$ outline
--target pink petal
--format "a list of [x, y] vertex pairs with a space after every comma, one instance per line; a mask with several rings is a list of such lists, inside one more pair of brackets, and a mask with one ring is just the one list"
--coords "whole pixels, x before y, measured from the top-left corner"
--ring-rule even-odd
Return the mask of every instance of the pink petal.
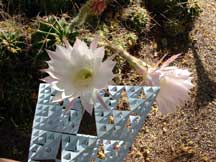
[[176, 105], [174, 105], [170, 103], [167, 102], [165, 98], [164, 100], [162, 97], [158, 97], [157, 96], [156, 101], [158, 105], [159, 111], [164, 115], [169, 114], [167, 113], [171, 113], [175, 111], [176, 111], [177, 108]]
[[158, 67], [167, 55], [166, 53], [156, 64], [155, 67]]
[[56, 52], [59, 57], [58, 61], [59, 60], [64, 61], [68, 61], [70, 57], [71, 53], [71, 50], [62, 46], [58, 45], [56, 45]]
[[77, 48], [76, 48], [81, 56], [90, 57], [93, 53], [93, 51], [89, 49], [89, 48], [85, 42], [81, 41], [81, 42]]
[[167, 66], [169, 67], [165, 67], [162, 69], [158, 69], [161, 71], [165, 73], [166, 72], [172, 72], [178, 70], [178, 67], [174, 66]]
[[96, 50], [98, 43], [98, 39], [100, 38], [96, 37], [95, 37], [93, 41], [92, 41], [90, 45], [90, 49], [94, 50], [92, 51]]
[[175, 72], [177, 77], [183, 79], [187, 80], [191, 74], [191, 72], [190, 72], [186, 69], [182, 70], [184, 69], [177, 69]]
[[52, 102], [56, 103], [59, 102], [63, 101], [64, 99], [62, 97], [62, 92], [57, 92], [55, 96], [53, 97]]
[[71, 50], [73, 49], [68, 40], [66, 39], [68, 38], [63, 38], [63, 41], [66, 47], [67, 48]]
[[78, 47], [82, 42], [80, 39], [76, 38], [76, 40], [73, 46], [73, 48], [78, 48]]
[[163, 113], [167, 113], [175, 111], [177, 106], [180, 106], [185, 103], [185, 102], [188, 98], [189, 97], [188, 92], [189, 91], [187, 87], [186, 88], [182, 81], [180, 79], [178, 82], [178, 80], [167, 77], [163, 84], [160, 86], [161, 88], [156, 100], [157, 100], [159, 108], [159, 110]]
[[54, 51], [46, 50], [51, 60], [51, 62], [52, 62], [56, 63], [61, 64], [61, 62], [65, 62], [65, 64], [69, 64], [70, 63], [70, 59], [72, 51], [72, 47], [70, 46], [69, 41], [67, 45], [66, 43], [66, 46], [67, 48], [64, 47], [59, 45], [56, 45], [56, 50]]
[[106, 61], [104, 61], [102, 65], [103, 65], [103, 68], [113, 69], [116, 64], [117, 63], [113, 61], [108, 58]]
[[67, 77], [71, 72], [70, 72], [74, 65], [74, 61], [66, 60], [68, 61], [61, 60], [63, 61], [57, 60], [53, 60], [55, 59], [47, 61], [48, 66], [49, 66], [48, 70], [54, 73], [55, 73], [56, 77], [63, 77], [63, 76]]
[[171, 112], [173, 112], [176, 110], [177, 106], [180, 106], [185, 103], [185, 102], [189, 97], [189, 90], [194, 86], [191, 82], [191, 76], [190, 78], [191, 73], [187, 70], [180, 69], [174, 66], [170, 66], [168, 67], [164, 67], [163, 69], [159, 69], [149, 73], [147, 76], [147, 84], [151, 85], [152, 86], [160, 86], [160, 91], [156, 99], [160, 111], [164, 114]]
[[[52, 101], [55, 102], [59, 102], [65, 100], [63, 99], [71, 98], [71, 96], [66, 96], [64, 91], [58, 91], [55, 96], [54, 96]], [[52, 86], [53, 86], [53, 85], [52, 84]]]
[[47, 77], [40, 79], [40, 80], [44, 82], [49, 83], [56, 81], [57, 81], [57, 79], [50, 77], [52, 76], [47, 76]]
[[81, 103], [84, 109], [91, 115], [92, 115], [93, 108], [93, 104], [91, 104], [82, 97], [81, 98]]
[[161, 71], [159, 70], [156, 71], [149, 74], [147, 74], [147, 84], [151, 86], [159, 86], [159, 80], [161, 73]]
[[176, 54], [178, 55], [175, 55], [171, 57], [163, 63], [161, 67], [160, 68], [162, 69], [166, 67], [171, 63], [177, 59], [181, 54]]
[[117, 56], [119, 55], [117, 54], [113, 54], [113, 55], [108, 57], [107, 60], [111, 60], [111, 61]]
[[97, 78], [95, 78], [94, 83], [95, 88], [100, 89], [105, 88], [110, 80], [112, 80], [113, 76], [114, 76], [112, 71], [114, 66], [115, 66], [115, 62], [114, 62], [110, 60], [107, 60], [103, 62], [99, 68], [98, 73], [97, 77], [96, 75]]
[[170, 111], [167, 110], [170, 105], [168, 106], [169, 105], [165, 103], [167, 103], [166, 100], [165, 101], [162, 95], [160, 97], [159, 93], [156, 99], [156, 102], [158, 106], [159, 111], [164, 115], [168, 113]]
[[100, 59], [100, 61], [102, 61], [104, 57], [105, 51], [106, 50], [102, 47], [95, 49], [95, 52], [94, 50], [95, 57], [101, 58]]
[[72, 108], [73, 108], [75, 101], [75, 99], [72, 99], [68, 104], [66, 107], [65, 112], [66, 113], [68, 113], [71, 109]]
[[107, 110], [109, 110], [108, 106], [106, 104], [102, 98], [98, 93], [97, 91], [96, 94], [97, 99], [103, 107]]
[[52, 71], [49, 69], [40, 69], [41, 72], [46, 72], [47, 73], [53, 78], [59, 80], [57, 79], [62, 77], [59, 73]]
[[48, 55], [50, 58], [50, 59], [61, 60], [62, 59], [61, 55], [53, 51], [47, 50], [46, 48], [46, 51]]

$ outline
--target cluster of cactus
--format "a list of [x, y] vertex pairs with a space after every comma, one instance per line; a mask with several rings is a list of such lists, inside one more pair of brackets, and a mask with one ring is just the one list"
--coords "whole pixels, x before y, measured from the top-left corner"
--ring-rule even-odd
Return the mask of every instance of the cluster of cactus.
[[68, 39], [72, 44], [74, 40], [78, 33], [71, 28], [69, 23], [64, 19], [66, 18], [58, 18], [54, 16], [50, 16], [45, 19], [40, 19], [38, 20], [39, 26], [38, 30], [32, 34], [32, 47], [38, 50], [38, 49], [45, 48], [55, 48], [53, 47], [57, 44], [62, 44], [64, 38]]
[[1, 60], [5, 57], [9, 56], [11, 54], [17, 54], [21, 53], [22, 50], [25, 46], [24, 36], [21, 29], [15, 26], [18, 25], [13, 21], [5, 20], [0, 23], [1, 28], [0, 33], [0, 52], [1, 50], [0, 56]]
[[185, 33], [193, 24], [193, 22], [200, 12], [201, 11], [197, 1], [195, 0], [149, 0], [145, 0], [145, 2], [149, 9], [156, 15], [157, 19], [163, 28], [165, 32], [165, 34], [172, 37], [176, 37], [177, 35]]
[[147, 10], [139, 5], [133, 5], [124, 9], [122, 13], [122, 19], [126, 24], [126, 26], [131, 28], [132, 29], [140, 31], [146, 31], [149, 27], [150, 21], [150, 17]]
[[20, 47], [24, 45], [22, 34], [21, 36], [20, 33], [15, 32], [11, 33], [5, 32], [0, 32], [0, 50], [2, 51], [1, 53], [2, 55], [8, 52], [13, 54], [17, 54], [21, 52], [22, 48]]

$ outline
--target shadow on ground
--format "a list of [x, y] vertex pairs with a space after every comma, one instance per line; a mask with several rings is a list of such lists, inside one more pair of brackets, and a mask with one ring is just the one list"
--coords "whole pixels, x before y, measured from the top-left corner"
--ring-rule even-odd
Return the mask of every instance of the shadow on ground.
[[197, 51], [196, 45], [193, 43], [191, 48], [192, 50], [193, 55], [195, 60], [195, 65], [197, 73], [197, 91], [195, 101], [196, 104], [197, 102], [197, 109], [199, 109], [204, 106], [207, 106], [209, 102], [212, 102], [216, 96], [216, 82], [213, 81], [209, 78], [208, 73], [205, 69], [199, 55]]
[[200, 12], [200, 8], [195, 2], [193, 3], [188, 0], [183, 0], [163, 1], [149, 0], [144, 2], [147, 9], [151, 14], [152, 19], [152, 23], [155, 24], [151, 31], [155, 41], [157, 42], [157, 47], [159, 51], [161, 50], [165, 50], [169, 52], [170, 53], [177, 53], [181, 52], [187, 48], [189, 43], [190, 43], [190, 31], [193, 29], [196, 18], [199, 14]]
[[28, 156], [28, 152], [31, 135], [31, 124], [30, 124], [27, 126], [20, 126], [19, 128], [15, 128], [8, 120], [8, 122], [0, 123], [0, 158], [7, 158], [17, 160], [19, 160], [23, 162], [27, 161]]

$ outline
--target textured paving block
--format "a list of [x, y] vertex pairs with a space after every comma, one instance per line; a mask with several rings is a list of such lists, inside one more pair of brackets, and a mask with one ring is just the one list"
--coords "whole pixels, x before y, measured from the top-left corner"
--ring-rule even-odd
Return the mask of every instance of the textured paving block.
[[56, 91], [50, 88], [49, 84], [41, 84], [39, 90], [38, 100], [35, 113], [30, 147], [29, 152], [29, 162], [47, 161], [64, 162], [86, 162], [90, 161], [101, 162], [121, 162], [125, 157], [135, 137], [141, 128], [147, 115], [151, 109], [151, 107], [159, 91], [158, 87], [125, 86], [108, 86], [108, 92], [102, 91], [99, 93], [109, 108], [107, 111], [98, 101], [94, 106], [95, 118], [97, 135], [93, 136], [81, 134], [77, 134], [84, 111], [78, 98], [71, 110], [67, 113], [64, 112], [65, 107], [68, 103], [67, 99], [61, 104], [51, 102], [56, 92]]
[[64, 110], [65, 107], [68, 102], [66, 99], [61, 105], [56, 103], [52, 103], [53, 94], [55, 94], [55, 91], [50, 88], [47, 84], [41, 84], [40, 87], [38, 101], [36, 108], [35, 117], [33, 125], [33, 128], [50, 131], [57, 132], [67, 133], [71, 134], [75, 134], [78, 132], [79, 126], [83, 112], [81, 105], [79, 100], [76, 101], [74, 107], [69, 113], [65, 113]]

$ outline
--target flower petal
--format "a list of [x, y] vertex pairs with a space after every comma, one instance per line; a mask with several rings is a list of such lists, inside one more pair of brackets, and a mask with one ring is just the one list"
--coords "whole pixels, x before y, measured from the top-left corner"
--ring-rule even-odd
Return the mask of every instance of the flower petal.
[[100, 61], [102, 61], [104, 57], [105, 51], [106, 50], [102, 47], [95, 49], [94, 53], [95, 55], [95, 57], [100, 58]]
[[61, 55], [60, 55], [57, 53], [53, 51], [51, 51], [47, 49], [46, 50], [46, 51], [48, 55], [50, 58], [51, 59], [56, 59], [57, 60], [62, 59]]
[[56, 51], [55, 51], [59, 56], [60, 54], [61, 59], [64, 59], [66, 62], [68, 60], [71, 53], [71, 50], [62, 46], [58, 45], [56, 45]]
[[78, 47], [81, 43], [82, 41], [80, 39], [76, 38], [76, 40], [73, 46], [73, 48], [78, 48]]
[[88, 57], [88, 58], [93, 56], [93, 51], [89, 49], [89, 48], [85, 42], [82, 41], [78, 44], [80, 45], [73, 49], [79, 50], [78, 51], [80, 56], [84, 56]]
[[63, 38], [63, 41], [67, 49], [69, 49], [71, 52], [73, 48], [70, 44], [69, 41], [65, 38]]
[[47, 83], [50, 83], [56, 81], [57, 81], [57, 79], [50, 77], [52, 76], [48, 76], [39, 80], [43, 81]]
[[158, 105], [159, 111], [164, 115], [168, 113], [170, 113], [176, 111], [177, 107], [176, 107], [172, 105], [169, 104], [171, 103], [167, 103], [167, 101], [163, 98], [162, 94], [160, 97], [159, 95], [156, 99], [156, 101]]
[[115, 62], [114, 62], [110, 60], [106, 60], [106, 61], [102, 63], [96, 76], [93, 85], [94, 83], [94, 85], [97, 89], [101, 89], [107, 86], [109, 81], [111, 81], [114, 75], [112, 71], [113, 67], [115, 66]]
[[84, 109], [91, 115], [92, 115], [93, 108], [93, 104], [91, 104], [88, 100], [87, 98], [86, 100], [86, 98], [82, 96], [81, 98], [81, 102], [83, 106]]
[[64, 100], [64, 98], [62, 98], [62, 92], [57, 92], [55, 96], [53, 97], [52, 102], [57, 103], [55, 102], [60, 102]]
[[177, 80], [169, 77], [165, 77], [164, 80], [160, 80], [160, 91], [157, 97], [157, 100], [159, 108], [162, 113], [166, 113], [175, 111], [177, 106], [181, 106], [188, 98], [189, 97], [188, 92], [189, 90], [182, 80]]
[[90, 45], [90, 49], [95, 50], [96, 50], [98, 43], [98, 37], [95, 37], [93, 41], [92, 41]]
[[171, 63], [177, 59], [181, 54], [176, 54], [178, 55], [175, 55], [171, 57], [162, 64], [160, 68], [162, 69], [166, 67]]
[[108, 106], [106, 104], [102, 98], [98, 93], [97, 91], [96, 93], [96, 97], [97, 99], [103, 107], [107, 110], [109, 110]]
[[[162, 68], [160, 68], [156, 70], [152, 70], [148, 72], [147, 79], [147, 84], [153, 86], [160, 86], [160, 91], [156, 99], [160, 111], [164, 114], [175, 111], [178, 105], [179, 106], [180, 106], [185, 103], [185, 102], [189, 97], [189, 90], [194, 86], [191, 82], [191, 76], [190, 78], [191, 73], [186, 69], [180, 69], [174, 66], [165, 66]], [[175, 56], [170, 60], [168, 62], [173, 60], [174, 59], [179, 56]]]
[[75, 101], [75, 99], [74, 98], [70, 98], [70, 100], [67, 106], [66, 105], [65, 113], [68, 113], [74, 105]]
[[49, 69], [42, 69], [39, 71], [44, 72], [45, 72], [49, 74], [52, 78], [57, 79], [61, 77], [61, 74], [56, 73], [56, 72]]

